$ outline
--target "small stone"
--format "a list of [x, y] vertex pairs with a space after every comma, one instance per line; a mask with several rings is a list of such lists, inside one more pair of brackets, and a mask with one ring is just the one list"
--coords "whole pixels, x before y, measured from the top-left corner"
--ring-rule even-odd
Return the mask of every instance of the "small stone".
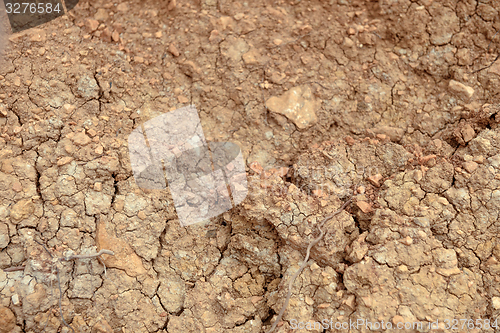
[[170, 11], [174, 10], [176, 7], [176, 0], [170, 0], [169, 5], [168, 3], [167, 9]]
[[366, 214], [372, 212], [373, 209], [372, 208], [370, 204], [364, 201], [357, 201], [356, 204], [361, 211]]
[[19, 181], [15, 181], [12, 186], [12, 189], [16, 192], [21, 192], [23, 188], [21, 183]]
[[0, 249], [6, 248], [9, 243], [10, 239], [9, 234], [9, 230], [7, 224], [3, 223], [0, 223]]
[[20, 305], [19, 295], [16, 293], [11, 296], [11, 300], [14, 306], [16, 306]]
[[86, 20], [85, 25], [89, 31], [89, 32], [93, 32], [96, 31], [99, 26], [99, 22], [97, 20], [91, 19], [90, 18]]
[[450, 80], [449, 84], [449, 88], [452, 93], [453, 93], [464, 100], [468, 100], [472, 97], [474, 93], [474, 89], [461, 83], [454, 80]]
[[282, 44], [283, 42], [283, 40], [279, 39], [274, 39], [273, 42], [276, 46], [278, 46]]
[[352, 39], [348, 38], [349, 37], [344, 37], [344, 44], [345, 46], [350, 48], [354, 46], [355, 45]]
[[84, 146], [91, 142], [91, 139], [83, 132], [78, 132], [72, 139], [72, 140], [75, 144], [80, 146]]
[[394, 142], [398, 142], [402, 139], [404, 134], [405, 134], [405, 130], [401, 128], [386, 126], [379, 126], [372, 129], [373, 133], [377, 135], [381, 134], [387, 136], [390, 140]]
[[110, 29], [106, 27], [103, 31], [101, 36], [102, 38], [105, 42], [111, 42], [112, 38], [112, 33]]
[[246, 65], [254, 65], [259, 64], [259, 60], [261, 57], [261, 56], [259, 52], [256, 48], [252, 48], [242, 56], [243, 60]]
[[303, 88], [299, 86], [291, 89], [285, 93], [280, 97], [273, 96], [266, 101], [266, 106], [270, 111], [284, 115], [289, 119], [300, 129], [305, 129], [314, 125], [317, 121], [316, 111], [318, 110], [321, 105], [321, 101], [316, 100], [312, 95], [311, 89], [308, 87]]
[[123, 2], [119, 4], [116, 8], [117, 10], [121, 12], [125, 12], [129, 10], [129, 7], [127, 2]]
[[492, 297], [492, 307], [496, 310], [500, 309], [500, 297]]
[[346, 300], [343, 301], [343, 303], [347, 305], [350, 308], [354, 310], [355, 308], [355, 296], [353, 295], [349, 295]]
[[212, 30], [209, 37], [209, 41], [212, 43], [219, 43], [222, 39], [218, 30]]
[[189, 101], [189, 99], [183, 95], [180, 95], [176, 98], [178, 98], [179, 103], [188, 103]]
[[12, 331], [16, 325], [16, 318], [14, 314], [9, 308], [5, 307], [0, 307], [0, 333], [8, 333], [12, 332]]
[[257, 161], [253, 161], [255, 162], [250, 163], [249, 168], [255, 172], [255, 173], [260, 174], [262, 173], [263, 169], [263, 168]]
[[403, 317], [399, 315], [397, 315], [392, 318], [392, 322], [395, 326], [396, 325], [399, 323], [404, 323], [404, 321], [405, 321]]
[[12, 207], [10, 214], [10, 216], [14, 223], [18, 222], [30, 216], [34, 212], [35, 208], [34, 204], [31, 199], [26, 199], [18, 202]]
[[401, 243], [407, 245], [411, 245], [413, 243], [413, 239], [410, 237], [408, 236], [400, 240]]
[[351, 146], [356, 143], [355, 139], [354, 139], [350, 136], [346, 136], [344, 139], [349, 146]]
[[137, 215], [139, 219], [140, 218], [141, 220], [145, 220], [147, 217], [145, 213], [143, 212], [145, 211], [139, 211]]
[[87, 133], [90, 137], [94, 137], [98, 134], [97, 133], [94, 129], [89, 129], [87, 132]]
[[377, 187], [379, 187], [381, 186], [380, 181], [383, 178], [381, 174], [378, 174], [371, 176], [367, 178], [370, 183]]
[[60, 166], [65, 165], [71, 162], [72, 160], [73, 162], [73, 157], [69, 156], [66, 156], [61, 158], [57, 161], [57, 165]]
[[233, 16], [236, 21], [240, 21], [245, 16], [244, 13], [239, 13]]
[[464, 162], [463, 165], [464, 169], [468, 171], [470, 173], [472, 173], [478, 168], [478, 164], [476, 162], [470, 161], [468, 162]]
[[113, 41], [117, 42], [121, 39], [120, 38], [118, 31], [114, 30], [111, 36]]
[[144, 58], [139, 56], [135, 56], [137, 57], [134, 57], [134, 61], [138, 63], [144, 63]]
[[482, 164], [484, 163], [484, 156], [480, 155], [479, 156], [475, 156], [473, 160], [473, 161], [477, 163]]
[[102, 183], [100, 182], [96, 182], [93, 187], [95, 191], [100, 192], [101, 192], [103, 187], [102, 188]]
[[173, 43], [171, 43], [168, 48], [168, 52], [169, 52], [175, 57], [181, 56], [180, 55], [180, 53], [177, 48]]
[[94, 16], [94, 19], [100, 21], [106, 20], [108, 18], [108, 14], [104, 8], [99, 8]]
[[91, 332], [92, 333], [113, 333], [113, 329], [112, 328], [106, 320], [102, 319], [102, 320], [95, 324], [92, 329]]
[[464, 141], [467, 142], [471, 141], [474, 137], [475, 136], [475, 132], [471, 125], [467, 124], [461, 129], [461, 133]]
[[227, 16], [223, 16], [219, 18], [219, 23], [222, 29], [220, 30], [226, 30], [228, 27], [232, 29], [233, 25], [233, 20], [231, 17]]
[[115, 255], [107, 255], [105, 254], [101, 256], [106, 266], [124, 270], [130, 276], [134, 277], [140, 275], [145, 274], [146, 270], [143, 265], [140, 257], [138, 256], [127, 242], [108, 233], [105, 227], [105, 222], [101, 220], [98, 224], [96, 234], [96, 243], [98, 250], [105, 249], [113, 251]]
[[162, 36], [162, 31], [158, 31], [154, 34], [156, 38], [161, 38]]

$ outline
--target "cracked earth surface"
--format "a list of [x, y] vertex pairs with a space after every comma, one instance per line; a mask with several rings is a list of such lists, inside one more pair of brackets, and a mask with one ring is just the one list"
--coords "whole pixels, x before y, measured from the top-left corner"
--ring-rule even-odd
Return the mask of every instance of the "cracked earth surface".
[[[273, 322], [286, 297], [288, 281], [302, 263], [309, 241], [317, 236], [316, 224], [343, 204], [356, 188], [352, 205], [325, 225], [326, 236], [312, 249], [310, 263], [295, 282], [289, 307], [275, 332], [338, 332], [337, 328], [292, 330], [291, 322], [364, 320], [374, 322], [433, 322], [448, 319], [495, 320], [500, 314], [500, 103], [500, 61], [480, 72], [500, 53], [500, 1], [355, 1], [275, 1], [235, 2], [226, 0], [115, 2], [82, 1], [66, 16], [11, 36], [0, 65], [0, 269], [25, 266], [23, 270], [0, 272], [0, 332], [70, 332], [59, 315], [57, 279], [46, 248], [55, 256], [113, 250], [114, 256], [102, 255], [105, 268], [96, 258], [59, 264], [62, 294], [62, 315], [75, 332], [265, 332]], [[247, 167], [249, 194], [241, 205], [205, 223], [180, 227], [170, 191], [142, 190], [134, 183], [126, 139], [135, 127], [156, 116], [190, 104], [196, 105], [207, 141], [232, 141], [241, 147]], [[368, 332], [364, 326], [350, 332]], [[471, 327], [457, 331], [482, 331]]]

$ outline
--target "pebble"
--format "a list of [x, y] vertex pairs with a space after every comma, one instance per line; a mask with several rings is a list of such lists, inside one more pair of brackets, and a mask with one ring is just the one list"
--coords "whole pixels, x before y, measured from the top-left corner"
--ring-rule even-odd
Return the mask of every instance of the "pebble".
[[321, 101], [316, 100], [313, 96], [310, 88], [308, 87], [303, 88], [299, 86], [291, 89], [279, 97], [273, 96], [266, 101], [266, 106], [270, 111], [284, 115], [296, 125], [300, 129], [305, 129], [315, 124], [317, 120], [316, 112], [321, 105]]
[[114, 30], [111, 36], [113, 41], [117, 42], [121, 39], [120, 38], [118, 31]]
[[454, 80], [450, 80], [449, 85], [449, 90], [457, 96], [464, 100], [468, 100], [472, 97], [474, 93], [474, 89], [461, 83]]
[[379, 187], [381, 186], [380, 181], [383, 178], [381, 174], [377, 174], [372, 176], [371, 176], [367, 178], [369, 182], [373, 184], [374, 186]]
[[108, 14], [106, 10], [103, 8], [99, 8], [94, 16], [94, 19], [100, 21], [106, 20], [108, 18]]
[[11, 300], [14, 306], [16, 306], [20, 305], [19, 295], [18, 294], [14, 294], [11, 296]]
[[73, 157], [69, 156], [66, 156], [61, 158], [57, 161], [57, 165], [60, 166], [65, 165], [71, 162], [72, 160], [73, 162]]
[[492, 297], [492, 307], [496, 310], [500, 309], [500, 297]]
[[16, 318], [14, 314], [9, 308], [5, 307], [0, 307], [0, 333], [8, 333], [12, 332], [12, 331], [16, 325]]
[[99, 26], [99, 22], [97, 20], [91, 19], [90, 18], [86, 20], [85, 23], [86, 28], [91, 32], [92, 32], [96, 31]]
[[356, 204], [361, 211], [366, 214], [366, 213], [370, 213], [372, 210], [372, 208], [370, 204], [364, 201], [357, 201]]
[[176, 7], [176, 0], [170, 0], [169, 4], [168, 5], [167, 9], [170, 11], [174, 10]]
[[181, 102], [182, 104], [190, 102], [189, 101], [189, 99], [183, 95], [180, 95], [177, 97], [180, 104]]
[[467, 124], [461, 130], [462, 136], [464, 141], [467, 142], [471, 141], [474, 137], [475, 136], [475, 132], [471, 125]]
[[112, 328], [106, 320], [102, 319], [102, 320], [94, 325], [92, 329], [92, 333], [113, 333], [113, 329]]
[[117, 10], [121, 12], [125, 12], [129, 10], [129, 8], [128, 3], [124, 2], [120, 3], [116, 8]]
[[242, 17], [243, 19], [245, 15], [243, 13], [239, 13], [233, 16], [236, 21], [238, 21], [242, 19]]
[[9, 234], [9, 230], [7, 224], [3, 223], [0, 223], [0, 249], [4, 249], [9, 243], [10, 239]]
[[261, 56], [259, 52], [256, 48], [251, 48], [248, 52], [244, 53], [242, 57], [245, 64], [248, 65], [255, 65], [259, 63], [259, 58], [260, 60]]
[[177, 48], [173, 43], [171, 43], [168, 48], [168, 52], [172, 54], [175, 58], [176, 57], [180, 56], [180, 53]]
[[470, 161], [468, 162], [464, 162], [462, 167], [470, 173], [472, 173], [478, 168], [478, 164], [476, 162]]

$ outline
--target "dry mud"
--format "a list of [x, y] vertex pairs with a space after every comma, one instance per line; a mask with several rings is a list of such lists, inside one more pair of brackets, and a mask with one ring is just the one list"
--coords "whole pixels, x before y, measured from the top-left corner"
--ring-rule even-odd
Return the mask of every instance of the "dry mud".
[[[500, 314], [500, 127], [500, 61], [478, 73], [500, 53], [500, 1], [447, 0], [313, 1], [126, 1], [81, 1], [69, 14], [38, 27], [10, 36], [0, 68], [0, 269], [0, 332], [71, 332], [60, 315], [56, 266], [60, 274], [62, 316], [75, 332], [266, 332], [285, 300], [289, 279], [300, 266], [310, 240], [317, 236], [317, 224], [357, 191], [349, 207], [325, 225], [326, 236], [312, 249], [310, 263], [295, 282], [290, 304], [276, 332], [367, 332], [367, 327], [295, 329], [292, 323], [323, 320], [403, 323], [440, 321], [439, 332], [481, 332], [478, 324], [493, 323]], [[249, 195], [241, 205], [208, 222], [181, 228], [169, 191], [147, 191], [137, 187], [132, 174], [126, 138], [134, 128], [157, 115], [191, 104], [197, 106], [207, 140], [236, 142], [241, 148], [247, 165]], [[102, 255], [106, 268], [96, 259], [54, 263], [49, 255], [91, 254], [101, 249], [114, 250], [115, 256]], [[447, 328], [445, 320], [461, 319], [455, 329]], [[399, 332], [429, 332], [427, 326]], [[25, 265], [24, 270], [3, 271]]]

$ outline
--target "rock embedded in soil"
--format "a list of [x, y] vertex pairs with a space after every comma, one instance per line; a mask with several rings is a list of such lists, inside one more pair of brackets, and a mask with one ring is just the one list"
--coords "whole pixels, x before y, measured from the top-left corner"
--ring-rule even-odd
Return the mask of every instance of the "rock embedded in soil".
[[451, 92], [455, 94], [458, 97], [464, 100], [470, 100], [474, 93], [474, 89], [461, 83], [454, 80], [450, 80], [449, 84], [449, 88]]
[[279, 97], [274, 96], [268, 99], [265, 106], [273, 112], [281, 114], [285, 116], [295, 124], [300, 129], [305, 129], [314, 125], [317, 121], [316, 111], [318, 110], [322, 102], [317, 100], [312, 96], [311, 87], [302, 87], [298, 86], [291, 89]]
[[0, 307], [0, 333], [9, 333], [13, 330], [16, 325], [16, 318], [14, 314], [9, 308], [5, 307]]

